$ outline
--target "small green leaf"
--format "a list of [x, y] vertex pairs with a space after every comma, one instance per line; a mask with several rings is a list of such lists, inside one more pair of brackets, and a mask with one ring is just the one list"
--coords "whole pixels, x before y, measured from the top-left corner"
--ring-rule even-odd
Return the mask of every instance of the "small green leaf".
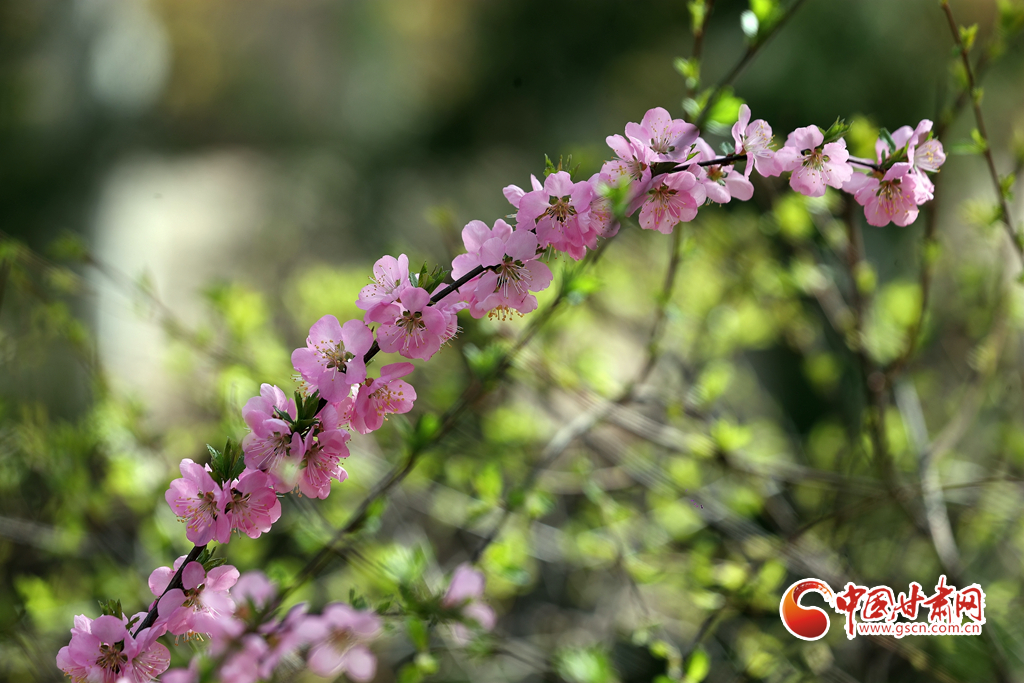
[[959, 34], [965, 50], [970, 51], [973, 47], [976, 37], [978, 28], [978, 24], [974, 24], [968, 27], [963, 26], [959, 27]]
[[691, 26], [694, 36], [699, 35], [702, 31], [706, 17], [707, 9], [705, 0], [690, 0], [687, 5], [691, 18]]
[[545, 154], [545, 164], [544, 173], [545, 177], [549, 176], [558, 171], [547, 154]]
[[123, 616], [123, 612], [120, 600], [115, 600], [111, 599], [107, 601], [99, 601], [100, 610], [102, 615], [108, 615], [116, 617], [120, 620]]
[[823, 131], [823, 144], [828, 144], [836, 141], [844, 137], [850, 130], [851, 126], [842, 119], [838, 117], [835, 122], [826, 130]]
[[437, 672], [439, 668], [439, 664], [436, 658], [428, 652], [419, 652], [413, 661], [419, 670], [426, 675], [431, 675]]
[[699, 86], [700, 78], [700, 61], [695, 58], [676, 58], [673, 63], [674, 68], [686, 79], [687, 88], [694, 89]]
[[398, 683], [420, 683], [423, 679], [423, 674], [414, 662], [405, 665], [399, 670], [397, 680]]
[[988, 148], [988, 143], [984, 136], [980, 132], [977, 128], [976, 128], [971, 131], [971, 136], [981, 153], [984, 153]]
[[1016, 176], [1013, 172], [1000, 178], [1000, 187], [1002, 196], [1008, 201], [1012, 201], [1013, 195], [1012, 189], [1016, 181]]
[[890, 133], [885, 127], [879, 129], [879, 134], [889, 149], [890, 154], [894, 153], [898, 149]]
[[710, 659], [703, 648], [697, 648], [690, 657], [686, 667], [686, 683], [699, 683], [705, 679], [710, 670]]
[[429, 646], [429, 635], [427, 627], [419, 617], [409, 617], [406, 622], [406, 629], [411, 641], [418, 650], [422, 652], [427, 650]]

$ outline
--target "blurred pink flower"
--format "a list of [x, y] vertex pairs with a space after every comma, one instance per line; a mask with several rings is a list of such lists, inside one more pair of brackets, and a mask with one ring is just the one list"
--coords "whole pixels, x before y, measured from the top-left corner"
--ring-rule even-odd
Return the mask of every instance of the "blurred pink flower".
[[[496, 622], [496, 616], [493, 610], [482, 601], [485, 583], [484, 574], [467, 563], [463, 563], [456, 568], [448, 589], [442, 600], [442, 606], [449, 608], [459, 608], [464, 617], [475, 622], [483, 629], [487, 631], [493, 630]], [[457, 642], [465, 643], [470, 640], [471, 634], [464, 624], [454, 623], [450, 626]]]
[[311, 671], [319, 675], [332, 678], [344, 673], [354, 681], [368, 681], [373, 678], [376, 670], [376, 658], [365, 644], [377, 636], [381, 628], [380, 618], [372, 612], [357, 610], [346, 604], [336, 603], [325, 607], [320, 617], [310, 617], [301, 627], [304, 638], [312, 644], [308, 657], [308, 665]]

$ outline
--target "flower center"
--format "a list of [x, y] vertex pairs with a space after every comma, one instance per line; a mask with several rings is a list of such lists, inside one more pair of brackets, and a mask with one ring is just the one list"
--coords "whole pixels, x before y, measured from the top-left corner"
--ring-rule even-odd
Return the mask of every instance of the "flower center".
[[669, 203], [673, 197], [677, 194], [677, 190], [674, 189], [663, 183], [662, 185], [650, 191], [651, 194], [655, 200], [664, 203]]
[[722, 182], [726, 174], [723, 171], [721, 166], [712, 166], [707, 169], [707, 176], [708, 180], [715, 182]]
[[562, 223], [569, 217], [576, 215], [576, 209], [569, 204], [571, 198], [568, 196], [557, 198], [551, 197], [550, 202], [551, 206], [547, 209], [543, 215], [552, 217]]
[[356, 644], [356, 639], [349, 630], [334, 630], [327, 639], [330, 644], [338, 653], [345, 653]]
[[181, 605], [194, 609], [198, 608], [200, 606], [199, 599], [200, 595], [205, 587], [205, 584], [201, 584], [193, 589], [184, 591], [185, 597], [185, 602]]
[[343, 342], [339, 342], [335, 347], [322, 350], [320, 351], [327, 362], [326, 365], [327, 368], [335, 368], [343, 372], [346, 370], [347, 362], [355, 357], [352, 353], [346, 350]]
[[95, 663], [102, 668], [117, 674], [119, 674], [129, 659], [122, 651], [123, 645], [123, 640], [117, 644], [111, 645], [105, 643], [100, 646], [100, 654]]
[[531, 279], [530, 274], [522, 262], [506, 256], [497, 273], [498, 277], [495, 291], [501, 293], [502, 297], [510, 298], [510, 289], [516, 296], [525, 294], [528, 290], [528, 285]]
[[411, 336], [417, 334], [426, 327], [422, 317], [422, 312], [418, 311], [414, 312], [408, 311], [400, 319], [396, 320], [396, 325], [405, 331], [406, 334]]
[[814, 149], [803, 159], [803, 167], [809, 167], [815, 170], [821, 171], [826, 163], [830, 160], [820, 149]]

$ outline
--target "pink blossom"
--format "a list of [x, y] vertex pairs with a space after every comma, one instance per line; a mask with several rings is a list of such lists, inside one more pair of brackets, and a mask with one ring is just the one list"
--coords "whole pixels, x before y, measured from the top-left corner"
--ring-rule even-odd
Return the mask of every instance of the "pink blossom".
[[[269, 531], [271, 527], [281, 516], [281, 505], [275, 492], [275, 480], [269, 475], [258, 470], [245, 469], [239, 478], [224, 486], [225, 509], [232, 531], [237, 531], [251, 538], [257, 538], [263, 533]], [[287, 486], [286, 481], [280, 485]]]
[[651, 149], [655, 161], [669, 161], [685, 159], [691, 145], [697, 137], [699, 132], [695, 126], [680, 119], [672, 119], [670, 114], [663, 108], [657, 107], [647, 111], [640, 124], [627, 123], [625, 130], [627, 136]]
[[788, 137], [785, 146], [776, 152], [775, 159], [779, 171], [792, 171], [790, 183], [793, 190], [807, 196], [816, 197], [824, 195], [826, 185], [839, 189], [852, 178], [853, 170], [848, 161], [849, 156], [844, 139], [826, 144], [820, 148], [824, 138], [822, 133], [815, 125], [794, 130]]
[[705, 201], [706, 191], [693, 174], [687, 171], [680, 171], [675, 173], [660, 175], [655, 180], [640, 213], [640, 226], [645, 229], [653, 229], [666, 234], [671, 233], [677, 223], [690, 221], [696, 217], [698, 208]]
[[[717, 203], [728, 203], [733, 196], [743, 201], [749, 200], [753, 194], [753, 186], [747, 178], [734, 170], [732, 165], [714, 165], [705, 167], [690, 166], [697, 169], [697, 178], [705, 190], [708, 199]], [[696, 142], [697, 155], [695, 162], [708, 161], [718, 158], [711, 147], [702, 138], [698, 138]]]
[[395, 301], [400, 290], [410, 284], [408, 258], [404, 253], [397, 258], [387, 255], [378, 260], [373, 267], [373, 283], [363, 288], [357, 301], [357, 306], [363, 310], [368, 310], [379, 304], [386, 304]]
[[443, 337], [448, 329], [448, 322], [443, 314], [430, 305], [430, 294], [423, 288], [408, 286], [400, 291], [395, 303], [378, 305], [367, 312], [366, 319], [381, 324], [376, 332], [378, 344], [383, 352], [399, 352], [403, 357], [429, 360], [440, 348]]
[[585, 181], [573, 183], [568, 172], [560, 171], [547, 176], [542, 189], [524, 194], [520, 200], [516, 221], [519, 228], [535, 230], [541, 248], [549, 246], [566, 253], [577, 261], [585, 255], [587, 249], [596, 247], [597, 231], [590, 223], [589, 212], [595, 193], [590, 183]]
[[312, 326], [306, 341], [306, 348], [296, 349], [292, 355], [292, 364], [312, 391], [319, 391], [322, 398], [329, 402], [338, 402], [348, 395], [350, 386], [363, 381], [366, 375], [364, 356], [373, 343], [373, 334], [362, 321], [352, 319], [341, 325], [334, 315], [325, 315]]
[[911, 172], [911, 165], [905, 162], [894, 164], [885, 174], [881, 181], [874, 175], [868, 177], [854, 195], [857, 202], [865, 207], [865, 216], [870, 225], [881, 227], [887, 225], [890, 221], [900, 226], [906, 226], [915, 221], [919, 212], [918, 205], [927, 199], [928, 193], [920, 184], [916, 175]]
[[252, 570], [240, 575], [230, 592], [238, 607], [238, 614], [242, 614], [242, 605], [248, 603], [258, 610], [266, 606], [276, 594], [276, 588], [263, 572], [258, 570]]
[[243, 638], [241, 650], [227, 657], [220, 668], [218, 680], [224, 683], [254, 683], [262, 678], [259, 669], [260, 662], [270, 648], [264, 638], [256, 634], [249, 634]]
[[210, 621], [234, 612], [234, 603], [227, 592], [240, 576], [238, 570], [230, 565], [216, 567], [207, 572], [199, 562], [192, 561], [186, 564], [182, 573], [182, 588], [166, 590], [174, 572], [168, 567], [157, 568], [149, 577], [150, 590], [159, 598], [158, 607], [159, 617], [166, 622], [167, 630], [174, 635], [183, 635], [188, 639], [197, 633], [210, 633]]
[[381, 619], [373, 612], [357, 610], [346, 604], [336, 603], [325, 607], [320, 618], [312, 617], [303, 624], [304, 635], [312, 645], [309, 652], [308, 663], [310, 670], [319, 675], [333, 678], [343, 673], [355, 681], [370, 681], [376, 672], [376, 658], [365, 644], [380, 634]]
[[287, 657], [301, 647], [309, 643], [308, 630], [306, 625], [312, 621], [317, 621], [319, 617], [310, 616], [306, 614], [306, 603], [301, 603], [292, 607], [282, 620], [265, 623], [259, 629], [260, 634], [270, 647], [261, 657], [259, 668], [260, 679], [270, 679], [281, 660]]
[[543, 290], [550, 284], [552, 277], [549, 267], [537, 260], [538, 242], [536, 235], [526, 230], [513, 230], [504, 220], [498, 219], [491, 230], [482, 221], [473, 221], [464, 228], [463, 240], [468, 252], [454, 259], [452, 276], [457, 279], [481, 265], [492, 268], [465, 285], [461, 291], [467, 296], [471, 314], [477, 319], [486, 315], [505, 317], [512, 310], [524, 315], [537, 307], [536, 297], [529, 292]]
[[778, 176], [781, 172], [775, 161], [775, 152], [771, 149], [772, 139], [772, 128], [763, 120], [759, 119], [749, 123], [751, 113], [748, 105], [742, 104], [739, 111], [739, 119], [732, 129], [732, 134], [735, 144], [735, 154], [747, 154], [747, 160], [744, 174], [748, 179], [754, 167], [763, 176]]
[[184, 459], [180, 464], [180, 471], [183, 477], [172, 481], [165, 495], [165, 499], [178, 518], [186, 523], [186, 538], [197, 545], [204, 545], [213, 540], [223, 543], [230, 541], [230, 524], [225, 512], [225, 503], [221, 487], [213, 480], [208, 469], [195, 463], [189, 459]]
[[381, 377], [374, 379], [367, 379], [360, 387], [354, 404], [351, 427], [363, 435], [380, 428], [386, 415], [407, 413], [411, 410], [417, 394], [412, 386], [399, 378], [410, 374], [415, 367], [410, 363], [402, 362], [381, 367]]
[[343, 481], [347, 478], [347, 472], [339, 464], [340, 458], [347, 458], [349, 454], [347, 443], [351, 437], [350, 433], [341, 428], [341, 421], [337, 409], [329, 404], [319, 413], [316, 425], [309, 435], [315, 439], [307, 447], [298, 483], [299, 489], [303, 495], [313, 498], [325, 499], [329, 494], [332, 480]]
[[[487, 631], [493, 630], [496, 620], [495, 612], [482, 601], [485, 581], [483, 573], [464, 562], [456, 568], [449, 587], [442, 601], [442, 606], [448, 608], [458, 608], [466, 619], [476, 622], [480, 627]], [[456, 623], [451, 625], [455, 640], [461, 643], [469, 642], [471, 634], [465, 625]]]
[[469, 307], [468, 303], [453, 300], [458, 296], [458, 291], [453, 291], [451, 298], [447, 297], [436, 304], [434, 308], [443, 314], [445, 319], [446, 327], [444, 332], [441, 336], [442, 346], [452, 339], [459, 333], [460, 329], [458, 323], [457, 312]]
[[[615, 216], [611, 199], [606, 194], [612, 184], [607, 181], [602, 171], [593, 175], [588, 181], [594, 190], [594, 197], [590, 209], [590, 227], [602, 238], [610, 238], [617, 234], [620, 226]], [[626, 211], [627, 214], [638, 209], [646, 191], [646, 186], [633, 197], [633, 186], [626, 195], [631, 204], [635, 202], [636, 206]]]
[[302, 457], [304, 445], [300, 435], [292, 432], [291, 422], [281, 418], [282, 414], [293, 422], [297, 416], [295, 401], [286, 398], [283, 392], [278, 387], [263, 383], [261, 387], [261, 395], [249, 399], [243, 408], [243, 418], [252, 431], [243, 438], [242, 445], [246, 467], [251, 469], [269, 472], [276, 478], [283, 473], [289, 463], [296, 461]]
[[652, 181], [652, 172], [650, 166], [655, 160], [656, 156], [653, 151], [638, 140], [617, 135], [606, 137], [607, 144], [615, 151], [618, 158], [604, 163], [599, 174], [600, 179], [611, 187], [620, 188], [628, 185], [627, 198], [630, 202], [645, 193]]
[[[503, 188], [503, 193], [507, 200], [518, 210], [520, 206], [521, 199], [527, 193], [522, 189], [515, 185], [510, 185]], [[537, 191], [542, 190], [543, 186], [535, 176], [531, 174], [531, 184], [532, 190]]]
[[155, 641], [164, 631], [163, 625], [143, 629], [137, 637], [133, 637], [127, 630], [124, 619], [106, 615], [91, 620], [83, 615], [75, 616], [75, 627], [71, 629], [72, 637], [70, 643], [59, 651], [56, 660], [57, 666], [77, 683], [113, 683], [124, 680], [134, 683], [146, 683], [165, 671], [169, 667], [170, 655], [166, 647]]
[[189, 667], [185, 669], [177, 668], [166, 671], [161, 677], [160, 683], [199, 683], [199, 672], [198, 668], [200, 660], [200, 656], [194, 656], [190, 662]]

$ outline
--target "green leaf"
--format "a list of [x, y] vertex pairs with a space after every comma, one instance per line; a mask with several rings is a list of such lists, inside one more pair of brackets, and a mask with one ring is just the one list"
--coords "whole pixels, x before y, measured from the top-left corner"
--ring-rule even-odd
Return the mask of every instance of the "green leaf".
[[987, 141], [977, 128], [976, 128], [971, 131], [971, 136], [981, 153], [984, 153], [988, 148], [988, 143]]
[[1016, 176], [1013, 172], [1000, 178], [1000, 188], [1002, 196], [1008, 201], [1012, 201], [1013, 195], [1012, 189], [1016, 181]]
[[889, 149], [890, 154], [894, 153], [898, 149], [890, 133], [885, 127], [879, 129], [879, 134], [882, 138], [886, 144]]
[[710, 670], [710, 659], [703, 648], [697, 648], [690, 657], [686, 667], [686, 675], [685, 679], [686, 683], [699, 683], [705, 679]]
[[959, 34], [965, 50], [970, 51], [974, 45], [978, 28], [978, 24], [974, 24], [968, 27], [963, 26], [959, 27]]
[[410, 432], [408, 438], [408, 443], [410, 450], [417, 451], [431, 444], [435, 439], [440, 429], [440, 420], [436, 414], [428, 412], [421, 415], [418, 419], [415, 426]]
[[405, 665], [399, 670], [397, 680], [398, 683], [420, 683], [423, 679], [423, 674], [414, 662]]
[[838, 118], [827, 130], [823, 130], [823, 145], [834, 142], [842, 138], [850, 131], [851, 127], [848, 123], [847, 125], [844, 119]]
[[428, 652], [420, 652], [415, 657], [414, 662], [420, 671], [427, 675], [431, 675], [437, 672], [439, 668], [439, 664], [436, 658]]
[[686, 84], [688, 88], [693, 89], [698, 88], [700, 81], [700, 61], [695, 58], [676, 58], [673, 63], [674, 68], [686, 79]]
[[767, 35], [774, 29], [778, 22], [784, 15], [784, 11], [777, 0], [749, 0], [750, 11], [756, 19], [758, 24], [758, 29], [755, 36], [750, 38], [753, 42], [754, 37], [760, 38]]
[[115, 600], [111, 599], [107, 601], [99, 601], [100, 610], [102, 615], [108, 615], [116, 617], [120, 620], [123, 616], [123, 612], [120, 600]]
[[428, 650], [429, 646], [429, 635], [427, 627], [419, 617], [409, 617], [406, 622], [406, 629], [411, 641], [417, 649], [422, 652]]
[[695, 36], [700, 34], [703, 28], [706, 17], [707, 9], [705, 0], [690, 0], [687, 5], [691, 18], [691, 23], [692, 31]]
[[544, 173], [545, 177], [549, 176], [558, 171], [547, 154], [545, 154], [545, 164]]
[[497, 344], [491, 344], [482, 350], [473, 344], [465, 344], [463, 351], [464, 354], [470, 367], [479, 378], [489, 377], [497, 368], [504, 356], [504, 350], [502, 346]]
[[571, 305], [577, 305], [583, 302], [588, 297], [601, 289], [602, 283], [600, 279], [595, 275], [577, 272], [567, 273], [563, 286], [566, 297]]

